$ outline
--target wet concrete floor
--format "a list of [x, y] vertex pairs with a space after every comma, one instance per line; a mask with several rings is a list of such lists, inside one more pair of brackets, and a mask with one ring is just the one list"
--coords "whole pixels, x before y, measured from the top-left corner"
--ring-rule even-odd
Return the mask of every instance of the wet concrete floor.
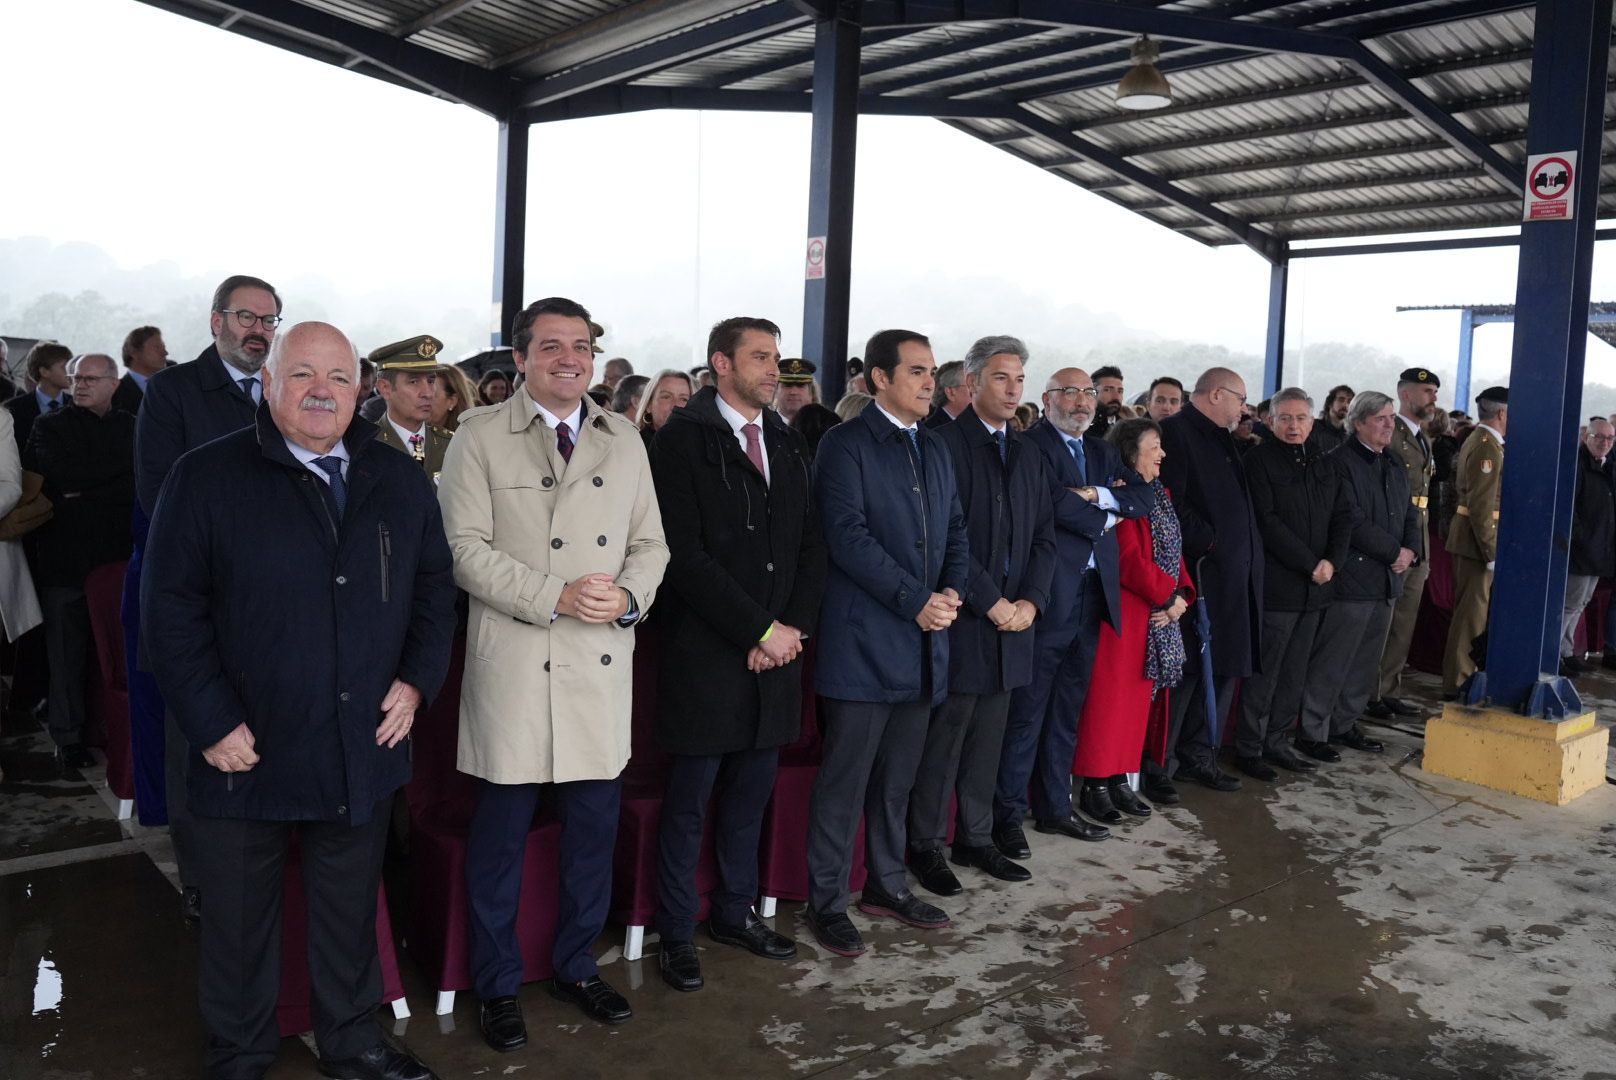
[[[1405, 730], [1369, 729], [1388, 744], [1383, 756], [1346, 751], [1342, 764], [1226, 795], [1188, 786], [1183, 803], [1096, 845], [1032, 834], [1034, 882], [1012, 886], [961, 870], [968, 894], [942, 902], [955, 924], [929, 934], [856, 916], [872, 950], [857, 961], [824, 955], [802, 925], [799, 905], [782, 904], [774, 925], [801, 942], [797, 960], [775, 964], [708, 942], [701, 948], [708, 988], [678, 995], [659, 981], [653, 944], [642, 961], [622, 961], [619, 930], [602, 941], [603, 975], [628, 995], [637, 1016], [620, 1029], [598, 1027], [533, 984], [522, 994], [532, 1043], [519, 1053], [497, 1056], [480, 1042], [473, 994], [459, 994], [452, 1016], [434, 1016], [432, 994], [401, 949], [413, 1018], [383, 1024], [444, 1077], [1069, 1077], [1162, 1080], [1262, 1077], [1373, 1080], [1436, 1078], [1616, 1078], [1616, 860], [1616, 786], [1558, 809], [1430, 776], [1419, 770], [1418, 720]], [[50, 761], [43, 735], [10, 731], [0, 748], [0, 1076], [8, 1080], [200, 1076], [202, 1034], [194, 1010], [194, 938], [180, 923], [163, 834], [116, 823], [97, 773], [61, 773]], [[280, 1080], [318, 1076], [306, 1042], [288, 1038], [271, 1077]], [[1587, 679], [1592, 705], [1612, 704], [1616, 682]], [[1435, 685], [1416, 676], [1415, 690], [1430, 696]]]

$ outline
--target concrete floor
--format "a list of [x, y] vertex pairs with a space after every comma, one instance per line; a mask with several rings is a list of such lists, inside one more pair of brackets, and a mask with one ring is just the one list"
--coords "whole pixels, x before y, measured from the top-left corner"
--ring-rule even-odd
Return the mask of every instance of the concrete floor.
[[[830, 959], [811, 942], [796, 905], [783, 905], [774, 925], [803, 943], [796, 961], [773, 964], [709, 942], [702, 950], [708, 988], [681, 996], [660, 983], [653, 947], [642, 962], [624, 962], [611, 930], [602, 944], [605, 977], [627, 993], [637, 1017], [621, 1029], [600, 1028], [533, 985], [523, 995], [532, 1043], [523, 1053], [494, 1055], [479, 1040], [474, 996], [461, 994], [453, 1016], [434, 1017], [430, 991], [403, 959], [414, 1018], [386, 1025], [446, 1079], [465, 1077], [1086, 1077], [1197, 1080], [1257, 1075], [1287, 1078], [1616, 1078], [1616, 923], [1616, 788], [1609, 786], [1559, 810], [1422, 773], [1417, 735], [1374, 728], [1388, 743], [1384, 756], [1355, 754], [1315, 775], [1223, 794], [1189, 787], [1184, 802], [1098, 846], [1032, 834], [1034, 882], [1011, 886], [962, 870], [968, 895], [945, 902], [955, 925], [930, 934], [856, 917], [872, 948], [861, 960]], [[194, 940], [179, 922], [163, 834], [117, 825], [96, 776], [57, 771], [41, 733], [0, 737], [0, 1076], [8, 1080], [198, 1076], [202, 1036], [194, 1012]], [[290, 1038], [272, 1075], [277, 1080], [318, 1076], [310, 1049]], [[1584, 681], [1594, 706], [1613, 706], [1616, 684], [1599, 675]], [[1435, 685], [1417, 677], [1414, 689], [1429, 697]]]

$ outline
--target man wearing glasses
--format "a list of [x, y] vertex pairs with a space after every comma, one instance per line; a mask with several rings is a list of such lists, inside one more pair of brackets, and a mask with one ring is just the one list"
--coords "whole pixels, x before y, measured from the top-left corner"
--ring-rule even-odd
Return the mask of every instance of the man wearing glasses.
[[1190, 400], [1178, 414], [1162, 422], [1163, 463], [1161, 481], [1171, 493], [1183, 534], [1183, 556], [1195, 579], [1199, 599], [1205, 603], [1212, 630], [1212, 672], [1203, 671], [1197, 661], [1201, 646], [1194, 622], [1182, 623], [1189, 662], [1182, 682], [1170, 697], [1170, 725], [1166, 763], [1145, 762], [1145, 792], [1154, 802], [1171, 804], [1179, 799], [1170, 779], [1175, 775], [1219, 791], [1237, 791], [1241, 782], [1216, 768], [1216, 751], [1210, 736], [1203, 679], [1211, 678], [1219, 723], [1229, 715], [1234, 690], [1240, 679], [1253, 674], [1260, 651], [1264, 549], [1232, 431], [1239, 422], [1248, 397], [1242, 376], [1229, 369], [1216, 366], [1204, 372], [1195, 383]]
[[1096, 390], [1087, 372], [1073, 367], [1054, 372], [1043, 394], [1044, 417], [1026, 431], [1026, 443], [1042, 452], [1054, 507], [1056, 562], [1047, 605], [1034, 626], [1034, 658], [1031, 682], [1012, 691], [995, 792], [993, 843], [1008, 859], [1031, 857], [1022, 824], [1030, 808], [1036, 831], [1087, 841], [1106, 840], [1110, 830], [1082, 820], [1072, 810], [1071, 789], [1078, 720], [1085, 700], [1103, 619], [1118, 627], [1121, 612], [1118, 544], [1113, 530], [1121, 517], [1146, 517], [1156, 502], [1147, 484], [1114, 485], [1126, 477], [1118, 449], [1090, 431], [1099, 405]]
[[1560, 657], [1562, 675], [1583, 675], [1593, 669], [1581, 660], [1575, 647], [1575, 634], [1583, 612], [1601, 578], [1616, 575], [1616, 465], [1609, 457], [1616, 442], [1616, 426], [1604, 417], [1589, 418], [1583, 441], [1577, 453], [1578, 468]]
[[[193, 361], [158, 371], [148, 380], [135, 431], [135, 476], [139, 507], [125, 589], [138, 592], [146, 528], [166, 478], [180, 456], [201, 445], [253, 424], [263, 393], [259, 375], [281, 319], [282, 302], [272, 285], [256, 277], [235, 274], [221, 282], [212, 298], [210, 325], [214, 342]], [[185, 764], [189, 747], [170, 717], [159, 737], [156, 728], [165, 711], [153, 683], [142, 677], [149, 669], [137, 643], [134, 655], [137, 674], [131, 681], [131, 725], [137, 772], [156, 770], [166, 773], [166, 817], [170, 827], [182, 889], [183, 911], [188, 922], [200, 918], [200, 902], [189, 871], [194, 859], [189, 815], [186, 808]], [[142, 809], [143, 824], [150, 819]]]
[[95, 567], [122, 559], [129, 549], [133, 486], [134, 417], [110, 404], [119, 382], [116, 364], [108, 355], [90, 354], [75, 358], [67, 367], [72, 405], [40, 416], [34, 425], [23, 453], [24, 466], [43, 475], [45, 492], [55, 508], [52, 518], [40, 529], [33, 562], [44, 619], [49, 674], [48, 727], [63, 764], [81, 769], [95, 762], [80, 740], [86, 715], [85, 696], [92, 642], [84, 580]]

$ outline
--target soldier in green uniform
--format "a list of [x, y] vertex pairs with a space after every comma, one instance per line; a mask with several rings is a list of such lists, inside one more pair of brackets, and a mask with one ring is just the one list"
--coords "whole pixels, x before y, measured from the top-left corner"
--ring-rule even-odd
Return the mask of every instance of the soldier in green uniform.
[[452, 431], [428, 424], [435, 398], [435, 387], [442, 343], [430, 335], [421, 335], [374, 349], [368, 357], [377, 367], [377, 392], [386, 402], [386, 412], [376, 421], [380, 430], [379, 441], [410, 455], [421, 463], [428, 477], [436, 483]]
[[1412, 504], [1419, 512], [1419, 558], [1405, 572], [1402, 592], [1397, 600], [1379, 668], [1378, 693], [1366, 708], [1366, 715], [1378, 719], [1420, 715], [1422, 710], [1397, 696], [1429, 571], [1429, 490], [1435, 466], [1431, 443], [1423, 427], [1435, 414], [1440, 379], [1426, 368], [1412, 368], [1400, 373], [1397, 389], [1399, 411], [1388, 451], [1404, 464]]
[[1444, 657], [1443, 686], [1445, 697], [1456, 694], [1461, 684], [1477, 669], [1470, 656], [1473, 640], [1486, 631], [1497, 544], [1498, 509], [1507, 422], [1507, 389], [1493, 386], [1476, 397], [1478, 424], [1462, 446], [1456, 464], [1457, 508], [1448, 533], [1447, 546], [1453, 560], [1456, 598]]

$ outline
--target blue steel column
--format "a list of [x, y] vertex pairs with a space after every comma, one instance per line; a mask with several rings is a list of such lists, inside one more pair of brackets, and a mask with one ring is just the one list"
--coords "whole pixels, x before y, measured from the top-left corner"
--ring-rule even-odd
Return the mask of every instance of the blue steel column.
[[845, 390], [848, 348], [851, 254], [860, 49], [860, 28], [857, 21], [860, 3], [839, 4], [836, 16], [816, 24], [812, 108], [812, 137], [808, 237], [825, 237], [824, 276], [805, 280], [802, 355], [817, 364], [822, 398], [833, 404]]
[[1273, 263], [1270, 272], [1268, 319], [1262, 396], [1269, 399], [1282, 388], [1284, 383], [1284, 346], [1288, 292], [1289, 258], [1283, 257]]
[[1489, 645], [1484, 679], [1465, 696], [1471, 701], [1481, 692], [1498, 707], [1511, 707], [1541, 718], [1560, 718], [1582, 708], [1574, 688], [1556, 674], [1575, 475], [1577, 417], [1581, 403], [1612, 6], [1609, 0], [1542, 0], [1537, 5], [1527, 152], [1579, 151], [1573, 221], [1528, 222], [1522, 227], [1497, 567], [1489, 623]]
[[1458, 366], [1454, 387], [1454, 407], [1474, 416], [1474, 407], [1471, 401], [1470, 386], [1472, 374], [1472, 360], [1474, 336], [1476, 323], [1473, 309], [1467, 307], [1461, 310]]
[[492, 346], [508, 345], [510, 330], [516, 315], [523, 308], [527, 188], [530, 124], [519, 112], [515, 117], [500, 122], [498, 132], [495, 220], [495, 243], [492, 291], [492, 320], [490, 342]]

